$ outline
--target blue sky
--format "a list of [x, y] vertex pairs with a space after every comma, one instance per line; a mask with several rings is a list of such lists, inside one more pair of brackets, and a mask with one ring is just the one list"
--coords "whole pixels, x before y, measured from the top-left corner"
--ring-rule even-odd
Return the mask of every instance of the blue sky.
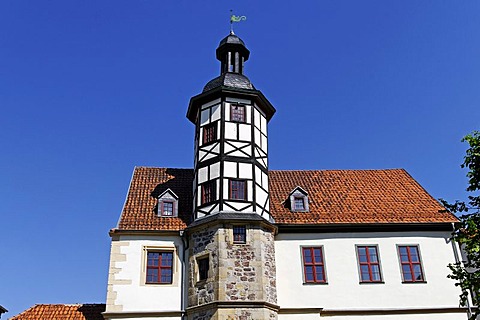
[[247, 16], [247, 21], [236, 25], [236, 32], [246, 43], [252, 54], [246, 65], [246, 74], [278, 110], [269, 126], [270, 169], [365, 169], [404, 168], [436, 198], [463, 199], [466, 185], [465, 172], [459, 168], [466, 146], [459, 141], [466, 134], [480, 127], [480, 2], [475, 0], [455, 1], [274, 1], [72, 0], [0, 0], [0, 225], [0, 304], [8, 309], [10, 317], [37, 303], [82, 303], [105, 302], [109, 248], [108, 230], [116, 226], [134, 166], [193, 167], [193, 126], [185, 117], [190, 97], [200, 93], [205, 83], [219, 74], [219, 64], [214, 54], [218, 43], [229, 31], [229, 9]]

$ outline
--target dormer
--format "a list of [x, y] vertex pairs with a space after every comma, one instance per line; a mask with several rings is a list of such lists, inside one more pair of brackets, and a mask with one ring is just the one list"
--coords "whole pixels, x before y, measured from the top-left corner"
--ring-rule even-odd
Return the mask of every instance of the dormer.
[[294, 212], [307, 212], [309, 211], [309, 207], [308, 194], [304, 189], [299, 186], [298, 186], [292, 190], [289, 195], [289, 198], [287, 199], [287, 203], [289, 206], [291, 211]]
[[165, 217], [173, 217], [178, 216], [178, 196], [170, 189], [168, 189], [158, 196], [158, 201], [157, 210], [158, 216]]

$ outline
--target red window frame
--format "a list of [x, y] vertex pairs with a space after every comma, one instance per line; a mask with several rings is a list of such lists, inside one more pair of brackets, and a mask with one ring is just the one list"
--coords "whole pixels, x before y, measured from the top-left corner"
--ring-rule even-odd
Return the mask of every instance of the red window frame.
[[230, 179], [229, 182], [229, 199], [234, 200], [247, 200], [247, 182], [246, 180], [236, 179]]
[[210, 203], [214, 201], [216, 196], [216, 189], [215, 191], [216, 184], [215, 180], [204, 183], [204, 184], [201, 185], [201, 203], [202, 205]]
[[[173, 201], [161, 201], [160, 206], [161, 204], [161, 215], [164, 216], [173, 216], [175, 208], [174, 203]], [[165, 209], [165, 205], [169, 205], [171, 209], [171, 211], [166, 211]], [[169, 213], [166, 213], [167, 212]]]
[[323, 247], [302, 247], [302, 255], [304, 278], [304, 283], [326, 283], [325, 267], [324, 260], [323, 251]]
[[419, 249], [417, 245], [403, 245], [398, 247], [398, 251], [401, 268], [403, 282], [413, 283], [416, 282], [425, 282], [422, 264], [420, 257]]
[[357, 246], [357, 256], [359, 265], [360, 281], [363, 283], [377, 283], [382, 282], [382, 278], [380, 266], [380, 263], [377, 246]]
[[245, 244], [246, 242], [246, 226], [233, 226], [233, 241], [234, 243], [238, 243]]
[[146, 284], [171, 284], [173, 280], [173, 252], [169, 251], [148, 251], [147, 254], [146, 279]]
[[213, 142], [217, 140], [217, 122], [213, 122], [203, 127], [203, 144], [207, 144]]
[[232, 122], [246, 123], [245, 122], [245, 113], [246, 109], [245, 106], [232, 104], [230, 110], [230, 118]]

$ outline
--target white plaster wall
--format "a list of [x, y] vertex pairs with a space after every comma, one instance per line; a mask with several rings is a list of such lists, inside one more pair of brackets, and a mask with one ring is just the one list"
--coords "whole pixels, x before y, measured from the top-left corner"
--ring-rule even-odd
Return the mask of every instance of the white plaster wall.
[[227, 139], [236, 140], [237, 138], [237, 124], [232, 122], [226, 122], [225, 125], [225, 138]]
[[[183, 248], [180, 236], [120, 236], [120, 255], [123, 255], [122, 261], [113, 261], [116, 272], [113, 279], [109, 280], [110, 291], [115, 292], [115, 312], [132, 312], [177, 311], [181, 311], [181, 285], [183, 280], [181, 276], [182, 266], [180, 261]], [[173, 284], [157, 285], [149, 285], [145, 284], [145, 272], [146, 264], [144, 250], [145, 247], [158, 248], [175, 248], [174, 261]]]
[[278, 317], [279, 320], [307, 320], [320, 319], [343, 320], [357, 320], [361, 319], [376, 320], [466, 320], [467, 318], [465, 314], [459, 313], [448, 313], [444, 314], [434, 313], [427, 313], [425, 314], [406, 314], [384, 315], [373, 315], [363, 316], [359, 315], [355, 316], [321, 316], [318, 314], [280, 314]]
[[239, 163], [239, 178], [246, 179], [251, 179], [252, 177], [252, 164], [244, 163]]
[[251, 126], [247, 124], [239, 124], [239, 137], [241, 141], [251, 141]]
[[[427, 308], [436, 307], [458, 307], [459, 289], [454, 286], [454, 281], [446, 278], [449, 272], [447, 264], [454, 261], [452, 246], [446, 240], [449, 236], [448, 232], [405, 232], [401, 233], [358, 233], [338, 234], [332, 233], [310, 234], [277, 234], [275, 245], [277, 273], [278, 304], [283, 308], [320, 307], [327, 309]], [[381, 264], [383, 283], [367, 284], [360, 284], [355, 245], [377, 245]], [[323, 246], [328, 284], [303, 284], [303, 270], [300, 246]], [[419, 245], [426, 283], [402, 283], [401, 273], [396, 245]]]

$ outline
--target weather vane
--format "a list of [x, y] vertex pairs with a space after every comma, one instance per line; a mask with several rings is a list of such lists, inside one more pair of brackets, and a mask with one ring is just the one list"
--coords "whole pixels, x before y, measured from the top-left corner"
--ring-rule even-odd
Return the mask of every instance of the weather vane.
[[230, 33], [233, 34], [234, 34], [233, 28], [233, 24], [234, 22], [238, 22], [245, 21], [247, 19], [246, 16], [237, 16], [233, 14], [233, 10], [230, 10]]

